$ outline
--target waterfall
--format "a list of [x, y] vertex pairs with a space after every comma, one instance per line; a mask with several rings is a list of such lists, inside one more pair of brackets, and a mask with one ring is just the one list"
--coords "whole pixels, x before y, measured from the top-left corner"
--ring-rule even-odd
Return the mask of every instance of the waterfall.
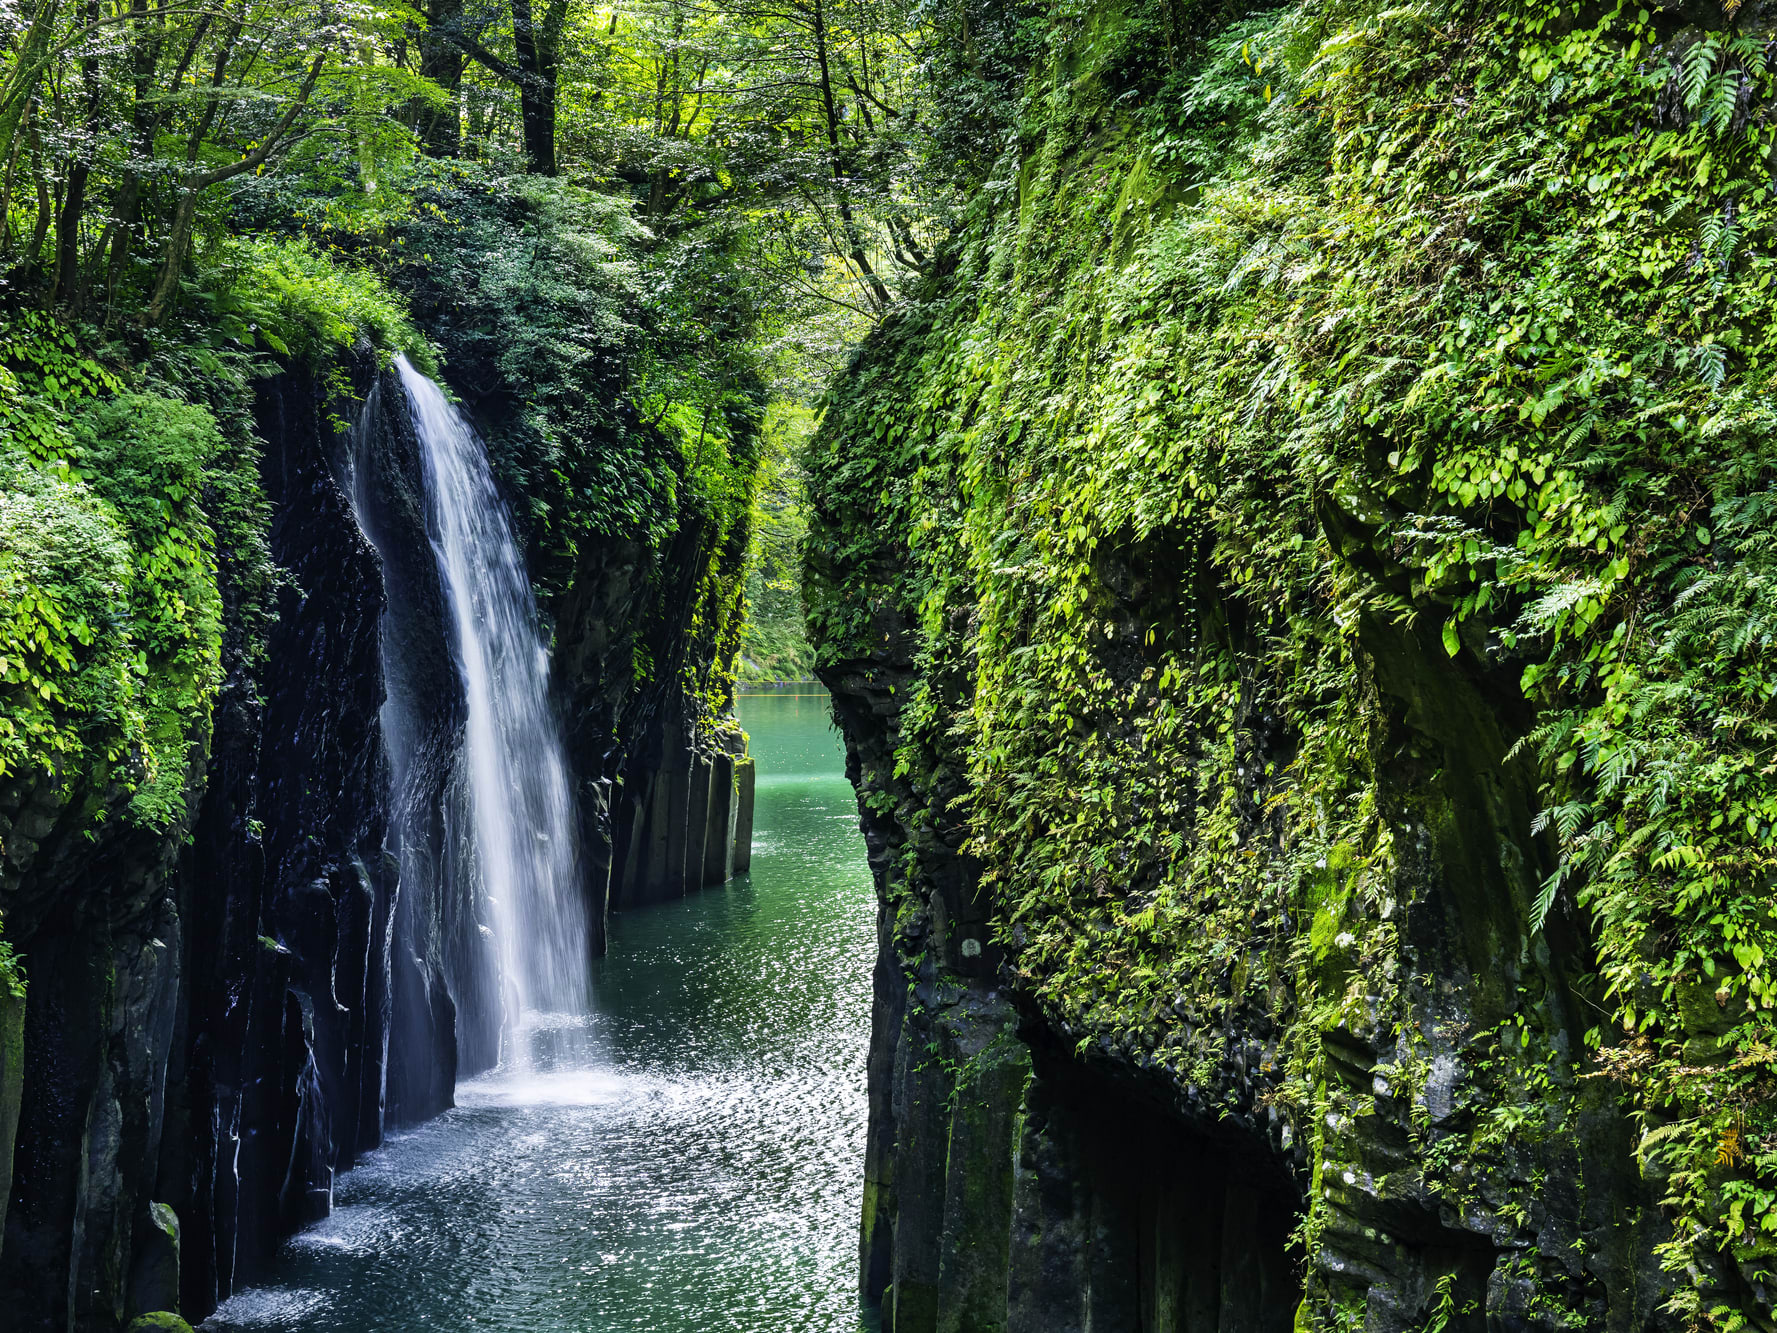
[[480, 438], [434, 382], [399, 357], [397, 363], [420, 448], [427, 527], [449, 610], [467, 712], [463, 765], [468, 781], [473, 839], [505, 992], [508, 1064], [528, 1065], [528, 1041], [512, 1039], [521, 1029], [580, 1018], [589, 1009], [586, 909], [579, 870], [569, 772], [549, 693], [549, 664], [530, 584]]

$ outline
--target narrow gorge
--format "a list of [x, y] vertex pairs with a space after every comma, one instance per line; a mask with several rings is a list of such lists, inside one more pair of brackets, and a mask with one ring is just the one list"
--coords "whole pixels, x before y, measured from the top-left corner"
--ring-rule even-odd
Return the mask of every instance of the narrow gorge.
[[[364, 358], [342, 399], [300, 371], [269, 380], [256, 395], [273, 559], [289, 573], [272, 612], [262, 667], [222, 695], [188, 844], [173, 829], [147, 848], [126, 833], [81, 839], [78, 814], [29, 789], [10, 794], [8, 934], [31, 964], [21, 1079], [8, 1056], [10, 1092], [25, 1088], [0, 1281], [23, 1302], [28, 1327], [59, 1328], [175, 1308], [200, 1317], [265, 1262], [284, 1235], [327, 1214], [336, 1177], [393, 1130], [450, 1107], [457, 1080], [523, 1057], [528, 1025], [584, 1021], [590, 936], [603, 934], [614, 832], [607, 790], [707, 781], [712, 761], [693, 750], [680, 699], [625, 700], [624, 730], [597, 736], [599, 766], [569, 767], [529, 588], [476, 436], [431, 382], [403, 361], [383, 372]], [[750, 765], [724, 753], [722, 800], [661, 802], [649, 834], [727, 873], [736, 813], [751, 800]], [[633, 650], [635, 627], [655, 617], [663, 638], [683, 632], [671, 613], [595, 568], [572, 595], [622, 607], [623, 621], [585, 623], [607, 657]], [[643, 857], [617, 885], [644, 893], [666, 872]]]
[[350, 1333], [484, 1327], [519, 1333], [1777, 1333], [1777, 0], [796, 0], [318, 4], [318, 0], [24, 0], [0, 16], [0, 1328], [42, 1333]]

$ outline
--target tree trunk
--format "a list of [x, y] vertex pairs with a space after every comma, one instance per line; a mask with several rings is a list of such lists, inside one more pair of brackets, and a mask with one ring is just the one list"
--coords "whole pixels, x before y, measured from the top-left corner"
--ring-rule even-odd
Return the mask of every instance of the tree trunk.
[[892, 301], [886, 286], [870, 263], [860, 230], [855, 221], [846, 186], [846, 173], [843, 166], [838, 107], [833, 91], [823, 0], [815, 0], [812, 12], [820, 85], [837, 209], [840, 215], [849, 250], [849, 260], [859, 271], [879, 309], [885, 309]]
[[[234, 162], [205, 171], [190, 171], [185, 178], [157, 283], [145, 319], [150, 324], [157, 322], [165, 312], [176, 290], [195, 221], [198, 201], [202, 193], [210, 187], [262, 166], [284, 142], [297, 118], [308, 102], [328, 54], [324, 51], [313, 58], [298, 92], [275, 127], [248, 153]], [[212, 100], [210, 110], [217, 104]]]
[[165, 311], [177, 289], [186, 251], [194, 225], [198, 197], [202, 188], [188, 185], [180, 197], [168, 239], [165, 256], [148, 311], [149, 323], [157, 322]]
[[106, 289], [106, 301], [114, 315], [120, 292], [127, 282], [132, 259], [135, 234], [139, 226], [141, 191], [139, 176], [132, 172], [126, 178], [115, 201]]
[[[555, 142], [560, 37], [567, 16], [567, 0], [550, 0], [541, 25], [536, 22], [531, 0], [512, 0], [513, 32], [516, 64], [511, 65], [468, 36], [438, 24], [440, 36], [502, 78], [514, 83], [519, 90], [521, 131], [529, 172], [551, 176], [557, 173]], [[471, 108], [472, 134], [478, 117]]]
[[70, 165], [64, 198], [56, 224], [57, 244], [51, 284], [52, 298], [63, 302], [78, 312], [80, 301], [79, 231], [84, 215], [86, 188], [90, 178], [90, 163], [81, 158]]
[[[131, 64], [134, 95], [132, 106], [132, 150], [138, 160], [152, 159], [156, 130], [162, 115], [154, 110], [154, 81], [165, 36], [163, 29], [147, 26], [148, 0], [131, 0], [132, 26]], [[127, 168], [112, 202], [112, 219], [97, 253], [110, 255], [105, 275], [105, 299], [108, 309], [107, 328], [115, 321], [120, 294], [126, 289], [136, 239], [141, 227], [142, 180], [137, 170]], [[180, 87], [210, 23], [209, 15], [201, 17], [180, 59], [176, 61], [170, 84], [172, 92]]]
[[17, 135], [21, 132], [27, 109], [33, 102], [37, 85], [43, 73], [58, 8], [56, 0], [39, 0], [35, 13], [16, 55], [11, 76], [0, 89], [0, 146], [10, 152]]
[[428, 104], [420, 105], [415, 128], [425, 152], [434, 158], [457, 158], [462, 148], [460, 87], [466, 59], [461, 49], [435, 28], [461, 26], [463, 8], [461, 0], [447, 0], [439, 8], [430, 27], [418, 36], [419, 60], [418, 72], [449, 93], [449, 105], [441, 108]]
[[[88, 55], [80, 60], [81, 82], [86, 95], [82, 129], [85, 139], [69, 162], [66, 191], [57, 223], [57, 246], [51, 286], [51, 299], [65, 303], [75, 314], [80, 312], [84, 287], [80, 262], [79, 233], [84, 220], [88, 186], [90, 182], [94, 149], [92, 137], [97, 123], [100, 97], [97, 61]], [[96, 24], [99, 17], [99, 0], [87, 0], [83, 19], [89, 26]]]
[[542, 31], [535, 24], [531, 0], [513, 0], [513, 36], [518, 70], [522, 134], [529, 169], [536, 174], [551, 176], [556, 174], [555, 138], [557, 53], [547, 17]]
[[525, 151], [530, 170], [536, 174], [552, 177], [558, 173], [555, 155], [555, 90], [553, 84], [543, 86], [527, 84], [521, 86], [521, 117]]
[[[11, 207], [17, 164], [23, 148], [23, 135], [15, 135], [8, 154], [3, 188], [0, 186], [0, 255], [10, 254], [13, 244], [13, 230], [11, 224]], [[30, 116], [31, 108], [27, 106], [26, 115]]]
[[31, 128], [32, 164], [36, 195], [36, 215], [32, 238], [24, 257], [26, 272], [35, 274], [40, 268], [43, 248], [47, 238], [50, 221], [54, 211], [46, 178], [39, 134], [34, 123]]

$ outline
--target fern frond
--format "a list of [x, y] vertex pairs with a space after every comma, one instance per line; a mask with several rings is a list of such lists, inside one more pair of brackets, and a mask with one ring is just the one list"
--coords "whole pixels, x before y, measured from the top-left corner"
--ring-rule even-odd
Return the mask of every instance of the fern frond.
[[1549, 875], [1543, 882], [1531, 912], [1530, 928], [1533, 935], [1541, 932], [1551, 911], [1563, 877], [1563, 871], [1557, 870]]
[[1687, 110], [1696, 111], [1700, 106], [1715, 68], [1719, 50], [1718, 39], [1714, 34], [1705, 34], [1683, 56], [1679, 79]]

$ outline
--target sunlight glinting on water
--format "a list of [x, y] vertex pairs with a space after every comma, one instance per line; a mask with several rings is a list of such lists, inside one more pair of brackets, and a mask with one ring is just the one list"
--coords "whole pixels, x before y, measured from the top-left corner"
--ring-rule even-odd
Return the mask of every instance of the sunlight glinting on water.
[[498, 1071], [458, 1087], [457, 1109], [394, 1140], [340, 1180], [336, 1214], [289, 1242], [267, 1284], [234, 1297], [206, 1329], [326, 1333], [484, 1328], [522, 1333], [853, 1333], [867, 1326], [857, 1306], [855, 1267], [865, 1121], [864, 1077], [875, 910], [851, 793], [823, 699], [753, 695], [739, 703], [761, 770], [751, 878], [616, 918], [610, 956], [597, 966], [591, 1020], [556, 1019], [533, 1027], [533, 1068]]

